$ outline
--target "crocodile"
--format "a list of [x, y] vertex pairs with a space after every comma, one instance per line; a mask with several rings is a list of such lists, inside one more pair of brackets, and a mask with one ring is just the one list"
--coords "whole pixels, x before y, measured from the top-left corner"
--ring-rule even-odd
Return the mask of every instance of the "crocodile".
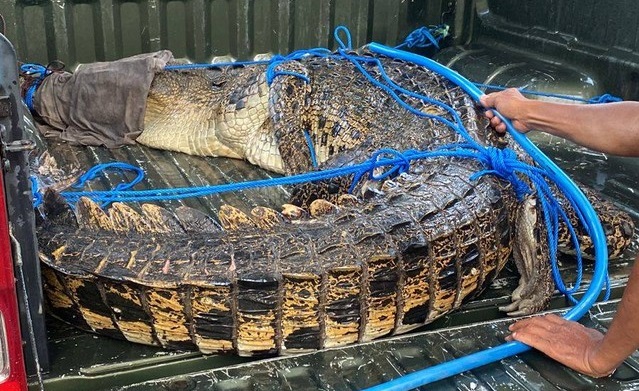
[[[196, 349], [206, 353], [233, 351], [241, 355], [285, 354], [344, 345], [406, 332], [427, 324], [456, 308], [485, 289], [512, 257], [523, 277], [506, 310], [513, 315], [529, 314], [543, 309], [554, 291], [548, 259], [549, 248], [539, 205], [531, 195], [520, 201], [509, 183], [493, 175], [469, 179], [484, 168], [479, 161], [457, 157], [440, 157], [413, 161], [406, 171], [379, 181], [364, 178], [357, 181], [351, 195], [347, 193], [354, 176], [295, 186], [290, 204], [283, 205], [280, 211], [264, 206], [245, 212], [223, 204], [216, 219], [184, 206], [172, 211], [152, 204], [132, 206], [114, 202], [107, 211], [85, 197], [71, 210], [55, 191], [45, 193], [45, 220], [39, 223], [38, 236], [48, 308], [54, 315], [80, 328], [134, 342], [176, 349]], [[272, 171], [288, 174], [339, 167], [364, 161], [379, 148], [430, 150], [466, 140], [439, 120], [414, 114], [368, 80], [348, 60], [331, 57], [309, 57], [277, 64], [279, 74], [269, 86], [264, 65], [183, 71], [163, 71], [156, 75], [148, 97], [144, 130], [137, 141], [147, 146], [201, 155], [240, 158]], [[389, 78], [409, 90], [438, 99], [452, 106], [474, 140], [484, 146], [513, 148], [522, 159], [527, 159], [511, 140], [494, 134], [470, 97], [441, 77], [414, 64], [377, 56]], [[627, 248], [634, 229], [631, 219], [605, 201], [597, 199], [613, 257]], [[421, 112], [456, 120], [439, 106], [403, 94], [402, 98]], [[382, 78], [380, 67], [367, 62], [363, 66], [373, 78]]]

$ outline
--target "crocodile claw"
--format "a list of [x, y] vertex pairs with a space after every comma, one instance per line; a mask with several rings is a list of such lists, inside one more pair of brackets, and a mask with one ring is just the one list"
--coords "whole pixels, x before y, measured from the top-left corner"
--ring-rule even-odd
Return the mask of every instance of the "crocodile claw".
[[554, 290], [548, 258], [548, 247], [545, 229], [536, 229], [539, 212], [534, 198], [528, 197], [517, 210], [517, 220], [515, 228], [515, 246], [513, 250], [513, 257], [520, 275], [519, 285], [513, 292], [511, 298], [512, 302], [508, 305], [498, 308], [511, 316], [517, 316], [528, 315], [540, 311], [546, 307]]

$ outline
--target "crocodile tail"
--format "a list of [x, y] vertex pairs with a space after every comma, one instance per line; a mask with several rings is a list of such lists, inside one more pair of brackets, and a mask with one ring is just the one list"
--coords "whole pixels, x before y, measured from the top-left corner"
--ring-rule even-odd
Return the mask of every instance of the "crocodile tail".
[[[132, 211], [117, 205], [118, 211], [99, 214], [91, 200], [84, 200], [76, 207], [88, 222], [80, 231], [59, 229], [39, 234], [48, 302], [54, 313], [79, 327], [131, 341], [177, 349], [196, 348], [206, 353], [233, 350], [242, 355], [273, 354], [336, 346], [412, 330], [458, 307], [464, 299], [482, 288], [502, 267], [508, 257], [512, 239], [509, 231], [512, 196], [488, 183], [477, 185], [458, 181], [468, 176], [472, 169], [459, 165], [438, 170], [440, 175], [426, 173], [420, 178], [398, 178], [399, 189], [391, 190], [385, 199], [349, 207], [357, 201], [351, 196], [341, 196], [336, 204], [323, 200], [315, 201], [307, 211], [287, 204], [281, 214], [269, 209], [256, 209], [248, 215], [224, 205], [219, 219], [226, 232], [175, 235], [141, 234], [147, 228], [136, 228], [145, 217], [131, 216]], [[101, 227], [131, 231], [105, 232]], [[449, 183], [461, 183], [454, 192]], [[192, 209], [188, 215], [198, 217]]]
[[[631, 217], [612, 202], [599, 193], [585, 185], [579, 184], [580, 188], [586, 196], [593, 207], [599, 218], [606, 236], [608, 255], [610, 259], [618, 258], [622, 256], [631, 245], [635, 230], [635, 225]], [[594, 245], [587, 229], [578, 217], [574, 209], [561, 195], [559, 199], [577, 236], [579, 243], [579, 248], [583, 257], [589, 259], [594, 259]], [[559, 251], [566, 254], [574, 255], [576, 251], [571, 239], [567, 225], [562, 221], [560, 221], [559, 230]]]

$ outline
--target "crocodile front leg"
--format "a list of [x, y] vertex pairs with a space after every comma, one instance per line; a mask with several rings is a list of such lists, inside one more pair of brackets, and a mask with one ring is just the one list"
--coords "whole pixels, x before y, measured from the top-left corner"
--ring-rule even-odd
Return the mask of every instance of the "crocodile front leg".
[[541, 218], [541, 212], [534, 197], [529, 197], [518, 207], [515, 228], [515, 241], [513, 251], [513, 257], [521, 277], [517, 288], [513, 291], [511, 304], [500, 308], [500, 310], [506, 312], [511, 316], [518, 316], [532, 314], [545, 308], [554, 290], [554, 284], [552, 280], [548, 254], [549, 252], [545, 227]]

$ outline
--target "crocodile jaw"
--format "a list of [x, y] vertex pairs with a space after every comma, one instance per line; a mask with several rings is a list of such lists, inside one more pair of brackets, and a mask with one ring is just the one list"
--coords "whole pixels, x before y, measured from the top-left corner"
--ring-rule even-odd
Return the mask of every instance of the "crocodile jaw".
[[143, 131], [136, 141], [148, 147], [176, 151], [194, 155], [244, 159], [265, 169], [281, 173], [284, 170], [269, 115], [269, 88], [262, 73], [253, 84], [242, 85], [238, 92], [231, 98], [222, 93], [226, 90], [216, 90], [211, 84], [216, 77], [206, 73], [194, 73], [167, 72], [156, 75], [147, 99]]
[[193, 107], [185, 106], [179, 109], [170, 107], [158, 107], [149, 100], [145, 114], [144, 130], [136, 141], [143, 145], [158, 149], [170, 150], [195, 155], [216, 157], [243, 158], [242, 150], [233, 145], [227, 145], [217, 136], [215, 120], [211, 120], [208, 115], [201, 110], [193, 110]]

